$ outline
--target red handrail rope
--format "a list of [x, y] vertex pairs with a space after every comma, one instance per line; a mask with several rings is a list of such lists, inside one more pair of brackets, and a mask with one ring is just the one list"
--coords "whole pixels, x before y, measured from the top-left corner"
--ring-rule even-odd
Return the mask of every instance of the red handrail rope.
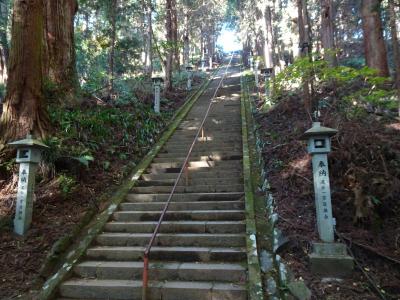
[[224, 80], [225, 79], [233, 58], [233, 53], [231, 58], [219, 83], [211, 100], [202, 122], [196, 135], [193, 141], [180, 171], [174, 185], [172, 190], [168, 198], [157, 225], [150, 240], [148, 245], [145, 250], [143, 260], [144, 264], [143, 275], [142, 300], [147, 300], [148, 276], [149, 260], [149, 256], [151, 249], [158, 234], [165, 215], [168, 209], [173, 196], [174, 196], [176, 189], [188, 163], [191, 155], [193, 151], [195, 145], [202, 131], [211, 109], [214, 100]]

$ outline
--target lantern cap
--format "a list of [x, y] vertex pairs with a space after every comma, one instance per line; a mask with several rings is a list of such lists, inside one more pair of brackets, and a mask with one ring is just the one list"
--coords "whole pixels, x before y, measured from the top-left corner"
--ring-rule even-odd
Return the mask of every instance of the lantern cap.
[[25, 139], [24, 139], [9, 143], [9, 145], [15, 147], [19, 148], [20, 147], [24, 147], [29, 146], [27, 147], [45, 148], [49, 148], [49, 147], [37, 139], [33, 138], [34, 137], [30, 134], [28, 134]]
[[189, 65], [186, 66], [186, 70], [188, 70], [189, 71], [194, 69], [194, 67], [193, 66], [189, 64]]
[[266, 75], [269, 75], [273, 73], [273, 68], [262, 68], [261, 70], [261, 74], [262, 73]]
[[301, 139], [306, 140], [311, 137], [318, 136], [326, 136], [330, 137], [333, 136], [338, 133], [338, 130], [322, 126], [320, 122], [314, 122], [313, 125], [313, 127], [305, 132], [301, 137]]
[[156, 75], [152, 77], [152, 81], [155, 82], [164, 82], [164, 78], [162, 76], [158, 76]]

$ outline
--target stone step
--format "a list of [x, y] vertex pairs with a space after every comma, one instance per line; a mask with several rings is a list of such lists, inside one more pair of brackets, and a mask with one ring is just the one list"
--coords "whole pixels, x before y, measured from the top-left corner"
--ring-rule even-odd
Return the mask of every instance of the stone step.
[[[247, 256], [246, 248], [231, 248], [222, 247], [224, 248], [210, 247], [160, 247], [156, 246], [151, 249], [150, 258], [152, 260], [174, 261], [187, 262], [242, 262], [246, 260]], [[142, 260], [145, 249], [145, 247], [126, 247], [99, 246], [90, 248], [87, 251], [87, 257], [90, 259], [95, 259], [119, 261], [125, 261]]]
[[[243, 183], [243, 177], [231, 177], [227, 178], [215, 177], [198, 178], [194, 173], [192, 175], [189, 171], [189, 175], [187, 181], [185, 175], [182, 176], [179, 182], [178, 186], [195, 185], [216, 185], [216, 184], [220, 185], [241, 184]], [[176, 178], [170, 178], [172, 179], [150, 180], [139, 180], [137, 186], [143, 187], [146, 186], [172, 186], [176, 183]], [[147, 177], [143, 177], [143, 179], [145, 178]]]
[[[187, 211], [167, 211], [164, 218], [165, 221], [177, 221], [181, 220], [200, 221], [219, 221], [226, 220], [230, 221], [237, 220], [242, 220], [245, 218], [245, 214], [243, 210], [220, 210], [216, 211], [210, 210], [198, 210], [196, 211], [191, 210]], [[116, 221], [158, 221], [160, 217], [161, 213], [160, 211], [148, 211], [144, 212], [126, 211], [118, 211], [113, 214], [113, 219]]]
[[[242, 146], [241, 142], [231, 141], [233, 142], [221, 142], [214, 140], [212, 141], [203, 142], [199, 143], [196, 143], [195, 148], [200, 149], [224, 150], [228, 151], [241, 150]], [[190, 146], [193, 142], [182, 142], [180, 141], [176, 142], [172, 141], [166, 143], [165, 148], [171, 150], [180, 149], [188, 151]]]
[[[170, 300], [186, 299], [195, 300], [204, 300], [208, 299], [223, 300], [236, 300], [247, 299], [246, 285], [228, 283], [210, 282], [195, 282], [173, 281], [167, 281], [165, 282], [150, 282], [149, 287], [149, 300], [157, 299]], [[104, 280], [82, 279], [72, 279], [63, 283], [60, 288], [60, 293], [61, 297], [78, 298], [87, 298], [103, 300], [138, 300], [142, 299], [142, 280]]]
[[[242, 143], [218, 144], [210, 142], [206, 142], [208, 143], [200, 143], [195, 145], [194, 150], [195, 151], [202, 151], [206, 150], [211, 151], [218, 151], [233, 152], [242, 151]], [[161, 153], [166, 152], [185, 152], [187, 153], [190, 147], [191, 143], [186, 144], [180, 143], [166, 143], [161, 151]]]
[[[174, 233], [170, 234], [164, 233], [159, 233], [154, 242], [154, 246], [183, 247], [245, 247], [245, 234], [208, 234], [186, 233]], [[106, 246], [147, 246], [152, 236], [152, 233], [101, 233], [96, 238], [97, 245]]]
[[[234, 135], [224, 135], [218, 136], [206, 135], [203, 137], [198, 137], [195, 144], [199, 144], [213, 142], [217, 142], [222, 144], [225, 143], [232, 143], [230, 142], [241, 143], [242, 141], [242, 137], [239, 133]], [[194, 140], [195, 136], [190, 137], [190, 136], [184, 137], [186, 136], [174, 136], [167, 142], [176, 143], [187, 143], [191, 144]]]
[[[169, 206], [168, 210], [178, 211], [183, 210], [241, 210], [245, 208], [245, 204], [244, 201], [237, 201], [206, 201], [198, 202], [200, 201], [188, 202], [171, 202]], [[152, 211], [163, 210], [165, 206], [166, 202], [165, 202], [126, 203], [120, 203], [120, 210], [125, 211]]]
[[[235, 171], [223, 171], [204, 169], [196, 169], [198, 170], [189, 169], [189, 177], [198, 180], [203, 180], [209, 178], [215, 178], [234, 179], [243, 178], [243, 174], [239, 170]], [[144, 180], [166, 180], [171, 179], [176, 180], [178, 176], [180, 170], [176, 172], [155, 174], [149, 173], [143, 174], [141, 178]]]
[[[190, 161], [207, 161], [205, 162], [212, 161], [227, 161], [238, 160], [242, 160], [242, 154], [233, 155], [229, 155], [225, 154], [224, 156], [218, 155], [209, 155], [197, 156], [199, 155], [193, 156], [193, 154], [190, 158]], [[158, 163], [178, 163], [182, 164], [185, 160], [187, 156], [170, 156], [168, 157], [156, 157], [153, 161], [153, 162]]]
[[[195, 158], [209, 157], [217, 159], [223, 159], [233, 157], [242, 157], [242, 151], [233, 152], [229, 152], [213, 151], [205, 150], [201, 152], [197, 151], [192, 152], [191, 160], [195, 160], [197, 159]], [[160, 159], [161, 158], [165, 159], [169, 158], [176, 159], [176, 157], [183, 158], [187, 156], [185, 155], [176, 156], [177, 153], [159, 153], [156, 158], [156, 159]], [[201, 160], [202, 159], [198, 159], [196, 160]], [[187, 155], [187, 150], [186, 153]]]
[[[189, 202], [198, 201], [231, 201], [240, 199], [244, 196], [244, 192], [229, 192], [227, 193], [189, 193], [185, 194], [181, 193], [177, 193], [173, 195], [172, 201], [177, 202], [185, 201]], [[164, 202], [169, 198], [169, 194], [164, 194], [161, 193], [157, 194], [128, 194], [126, 198], [127, 202]]]
[[[228, 169], [240, 167], [242, 166], [242, 162], [239, 158], [239, 160], [231, 160], [213, 161], [207, 160], [209, 161], [190, 161], [188, 164], [189, 169], [192, 168], [224, 168]], [[162, 169], [177, 169], [175, 168], [181, 169], [183, 165], [183, 161], [181, 162], [169, 162], [159, 163], [155, 162], [150, 165], [149, 169], [153, 170]]]
[[[206, 193], [223, 192], [239, 192], [243, 191], [243, 184], [221, 185], [217, 184], [213, 185], [203, 185], [183, 186], [179, 186], [175, 189], [177, 193], [198, 193], [202, 192]], [[160, 186], [140, 187], [141, 186], [132, 188], [132, 193], [151, 193], [149, 194], [158, 193], [168, 193], [172, 191], [172, 186]]]
[[[160, 233], [244, 233], [246, 227], [244, 221], [165, 221], [160, 228]], [[154, 222], [110, 222], [105, 225], [104, 232], [118, 232], [141, 233], [153, 233], [158, 222], [152, 221]]]
[[[158, 281], [174, 281], [178, 280], [189, 281], [209, 281], [232, 282], [245, 282], [246, 278], [246, 268], [241, 264], [233, 263], [229, 264], [219, 263], [191, 263], [169, 262], [150, 262], [149, 267], [149, 278], [157, 278]], [[77, 265], [74, 269], [74, 273], [78, 276], [86, 278], [106, 279], [129, 280], [142, 280], [143, 262], [107, 261], [86, 261]]]

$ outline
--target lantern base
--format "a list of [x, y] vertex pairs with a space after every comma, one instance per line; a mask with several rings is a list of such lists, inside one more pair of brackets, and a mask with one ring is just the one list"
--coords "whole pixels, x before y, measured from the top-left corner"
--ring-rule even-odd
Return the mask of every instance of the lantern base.
[[350, 275], [353, 270], [354, 266], [354, 259], [347, 254], [346, 244], [338, 243], [313, 243], [313, 252], [309, 256], [311, 268], [312, 273], [325, 277], [330, 277], [341, 278]]

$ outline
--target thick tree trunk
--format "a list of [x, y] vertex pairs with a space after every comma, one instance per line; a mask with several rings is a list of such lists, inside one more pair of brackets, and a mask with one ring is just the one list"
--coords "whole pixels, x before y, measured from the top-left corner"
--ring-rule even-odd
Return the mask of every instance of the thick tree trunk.
[[172, 10], [173, 0], [166, 0], [166, 30], [167, 48], [166, 59], [165, 82], [165, 91], [171, 91], [172, 89], [172, 72], [174, 53], [174, 49], [173, 42], [174, 44], [173, 21]]
[[76, 61], [74, 35], [74, 21], [75, 15], [78, 9], [78, 5], [76, 0], [45, 0], [45, 32], [44, 55], [44, 73], [45, 79], [57, 85], [60, 95], [65, 96], [60, 100], [61, 104], [74, 105], [78, 103], [78, 99], [79, 85], [76, 67]]
[[109, 56], [109, 90], [108, 90], [110, 100], [113, 96], [114, 92], [115, 66], [115, 57], [116, 35], [116, 26], [117, 12], [118, 0], [111, 0], [110, 14], [111, 36], [111, 42]]
[[322, 46], [324, 50], [324, 57], [325, 59], [331, 67], [337, 66], [337, 57], [335, 52], [334, 33], [334, 25], [333, 21], [335, 16], [335, 11], [333, 3], [333, 0], [321, 0], [321, 40]]
[[399, 108], [398, 113], [400, 118], [400, 47], [398, 37], [397, 27], [396, 20], [396, 14], [394, 0], [389, 0], [389, 6], [390, 26], [392, 39], [393, 55], [393, 59], [395, 67], [395, 82], [399, 104]]
[[366, 61], [368, 66], [378, 71], [379, 75], [385, 77], [389, 76], [389, 73], [386, 48], [383, 36], [382, 27], [381, 17], [380, 12], [380, 0], [362, 0], [362, 22], [364, 34], [364, 44]]
[[12, 35], [9, 65], [9, 76], [7, 93], [3, 107], [4, 108], [0, 123], [0, 135], [1, 139], [0, 144], [1, 149], [8, 142], [24, 136], [31, 131], [38, 137], [45, 137], [49, 129], [49, 121], [42, 89], [43, 83], [43, 65], [42, 61], [43, 57], [44, 25], [44, 9], [42, 0], [15, 0], [14, 5], [12, 25]]

